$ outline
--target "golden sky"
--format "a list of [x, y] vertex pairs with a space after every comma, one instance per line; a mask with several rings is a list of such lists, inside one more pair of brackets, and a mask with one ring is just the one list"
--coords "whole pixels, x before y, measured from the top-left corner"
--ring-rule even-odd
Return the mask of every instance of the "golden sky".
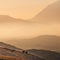
[[29, 19], [33, 17], [37, 14], [48, 5], [51, 4], [51, 3], [57, 1], [55, 0], [0, 0], [0, 14], [9, 15], [13, 17], [25, 19]]

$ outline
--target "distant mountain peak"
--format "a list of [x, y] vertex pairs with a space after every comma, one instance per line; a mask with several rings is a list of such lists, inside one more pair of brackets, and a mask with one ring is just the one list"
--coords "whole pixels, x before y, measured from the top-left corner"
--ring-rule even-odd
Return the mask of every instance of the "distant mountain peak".
[[0, 15], [0, 23], [4, 23], [9, 22], [7, 23], [12, 22], [20, 22], [24, 21], [24, 20], [12, 17], [8, 15]]
[[0, 15], [0, 17], [11, 17], [8, 15]]
[[50, 5], [41, 12], [38, 14], [33, 18], [32, 17], [32, 21], [34, 21], [42, 23], [52, 23], [57, 22], [55, 23], [60, 22], [60, 1], [58, 1]]
[[0, 20], [3, 19], [16, 19], [8, 15], [0, 15]]

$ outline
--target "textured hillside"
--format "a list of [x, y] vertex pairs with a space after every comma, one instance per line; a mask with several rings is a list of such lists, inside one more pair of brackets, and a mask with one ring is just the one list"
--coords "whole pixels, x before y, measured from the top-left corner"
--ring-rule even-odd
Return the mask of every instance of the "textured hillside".
[[10, 49], [19, 50], [23, 50], [12, 45], [1, 42], [0, 43], [0, 47], [8, 48]]
[[43, 50], [31, 49], [32, 50], [28, 50], [30, 54], [44, 58], [46, 60], [60, 60], [60, 53], [55, 52], [53, 51]]
[[[46, 60], [44, 59], [34, 55], [30, 54], [27, 52], [23, 50], [11, 49], [10, 47], [10, 49], [6, 47], [8, 46], [4, 47], [3, 46], [4, 44], [7, 45], [4, 43], [2, 44], [0, 44], [1, 45], [0, 48], [0, 60]], [[1, 41], [1, 43], [2, 43], [2, 42]], [[24, 51], [24, 52], [23, 53], [23, 51]]]
[[[6, 47], [1, 46], [7, 43], [3, 43], [0, 47], [0, 60], [60, 60], [60, 53], [54, 52], [55, 51], [42, 50], [33, 49], [27, 50], [18, 50], [14, 49], [16, 50], [10, 48], [10, 49]], [[1, 41], [1, 43], [2, 43], [2, 42]]]

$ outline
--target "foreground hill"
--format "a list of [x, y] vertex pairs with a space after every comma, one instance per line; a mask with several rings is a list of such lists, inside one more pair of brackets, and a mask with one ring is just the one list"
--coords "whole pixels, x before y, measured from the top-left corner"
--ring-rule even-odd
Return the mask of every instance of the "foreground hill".
[[0, 43], [0, 47], [8, 48], [14, 50], [23, 50], [12, 45], [1, 42]]
[[46, 50], [42, 50], [33, 49], [29, 50], [28, 50], [30, 54], [44, 58], [46, 60], [60, 60], [60, 53], [55, 52]]
[[25, 50], [21, 49], [23, 50], [11, 49], [10, 47], [10, 49], [6, 47], [2, 46], [3, 45], [7, 43], [3, 43], [1, 42], [2, 45], [0, 47], [0, 60], [60, 60], [60, 53], [54, 52], [55, 51], [42, 50], [35, 49]]
[[[46, 60], [44, 59], [39, 57], [31, 54], [28, 54], [28, 51], [27, 53], [23, 50], [12, 49], [7, 47], [8, 46], [4, 47], [1, 45], [0, 48], [0, 60]], [[2, 43], [2, 42], [0, 43], [4, 45], [6, 43]], [[23, 51], [24, 51], [24, 52], [23, 53]]]

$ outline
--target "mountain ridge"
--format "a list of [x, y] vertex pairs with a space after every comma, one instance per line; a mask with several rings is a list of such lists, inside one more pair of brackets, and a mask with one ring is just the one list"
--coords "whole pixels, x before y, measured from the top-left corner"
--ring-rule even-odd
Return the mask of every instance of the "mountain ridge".
[[12, 17], [8, 15], [0, 15], [0, 23], [9, 23], [14, 22], [12, 23], [17, 22], [15, 23], [20, 22], [28, 22], [30, 21], [25, 20]]
[[[34, 38], [31, 38], [31, 39], [21, 39], [21, 40], [14, 40], [12, 41], [11, 39], [10, 41], [5, 41], [9, 43], [9, 42], [12, 42], [10, 44], [13, 43], [15, 41], [16, 43], [13, 44], [19, 47], [20, 44], [21, 46], [20, 46], [21, 48], [24, 48], [25, 47], [25, 48], [37, 48], [37, 49], [47, 49], [47, 50], [55, 50], [55, 51], [60, 52], [60, 48], [59, 47], [60, 47], [60, 36], [56, 36], [56, 35], [42, 35]], [[24, 45], [22, 45], [23, 43]], [[19, 43], [18, 42], [19, 42]], [[18, 44], [17, 44], [18, 43]]]
[[60, 22], [60, 6], [59, 8], [60, 4], [60, 1], [56, 1], [58, 2], [53, 3], [47, 7], [42, 11], [33, 18], [32, 17], [32, 21], [35, 21], [41, 23], [55, 23]]

